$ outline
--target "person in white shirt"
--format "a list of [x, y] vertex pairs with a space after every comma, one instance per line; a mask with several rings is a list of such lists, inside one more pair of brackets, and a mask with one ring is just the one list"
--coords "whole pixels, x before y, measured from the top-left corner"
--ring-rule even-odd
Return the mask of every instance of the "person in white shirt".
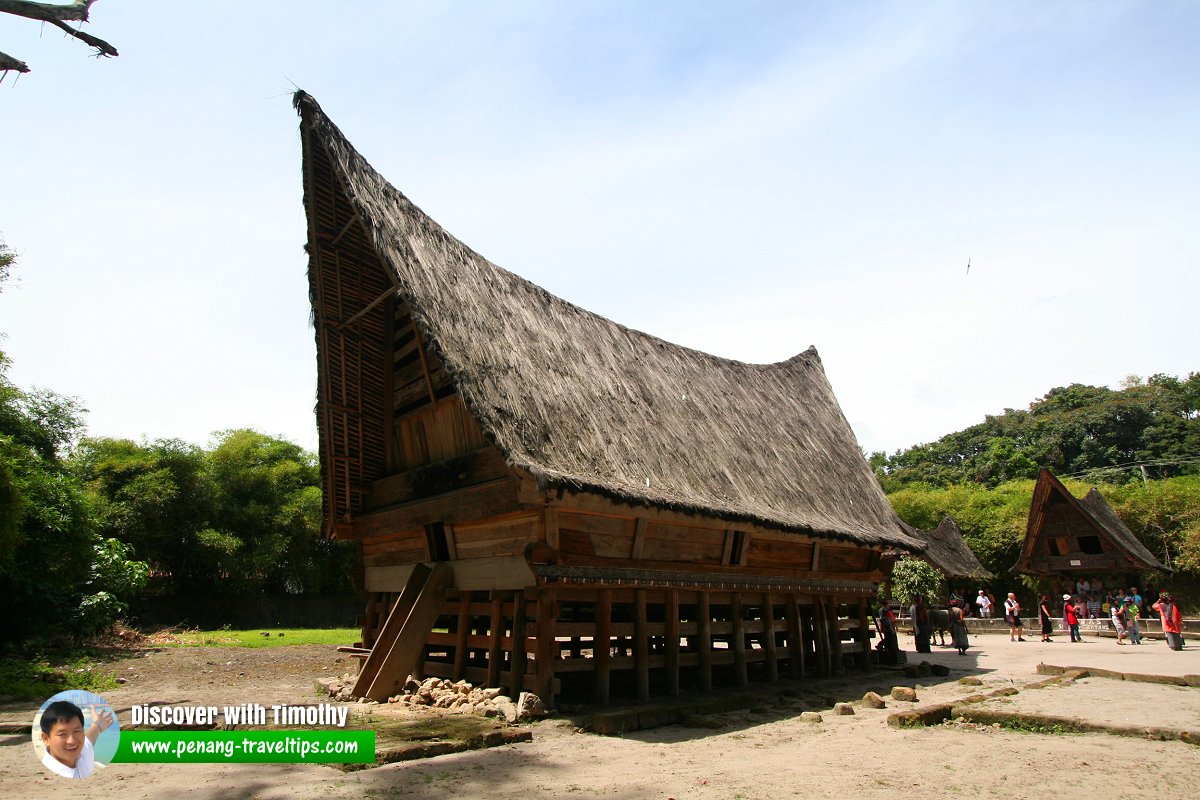
[[987, 619], [991, 618], [991, 601], [985, 593], [983, 589], [979, 589], [975, 604], [979, 607], [980, 613], [981, 619]]
[[43, 712], [40, 721], [42, 741], [46, 748], [46, 752], [42, 759], [43, 765], [52, 772], [65, 778], [85, 778], [92, 774], [95, 764], [94, 745], [101, 732], [113, 723], [112, 713], [106, 707], [97, 715], [93, 706], [93, 723], [84, 730], [84, 716], [82, 710], [73, 703], [63, 700], [49, 704]]

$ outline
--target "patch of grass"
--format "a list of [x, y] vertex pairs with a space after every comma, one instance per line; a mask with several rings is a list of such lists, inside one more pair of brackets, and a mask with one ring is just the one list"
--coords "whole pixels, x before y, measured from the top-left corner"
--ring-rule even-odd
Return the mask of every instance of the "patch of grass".
[[999, 721], [1000, 726], [1007, 730], [1022, 733], [1053, 735], [1078, 734], [1085, 732], [1080, 728], [1069, 724], [1057, 722], [1042, 721], [1036, 718], [1019, 716], [1015, 716]]
[[169, 647], [205, 647], [209, 646], [261, 648], [294, 645], [343, 645], [353, 643], [360, 638], [361, 630], [353, 628], [311, 629], [277, 628], [271, 629], [257, 628], [244, 630], [195, 630], [173, 631], [166, 641], [162, 641], [158, 646]]
[[99, 693], [116, 687], [115, 673], [97, 656], [86, 651], [68, 651], [60, 654], [44, 655], [38, 654], [26, 659], [7, 657], [0, 659], [0, 692], [16, 700], [43, 700], [62, 691], [78, 689]]

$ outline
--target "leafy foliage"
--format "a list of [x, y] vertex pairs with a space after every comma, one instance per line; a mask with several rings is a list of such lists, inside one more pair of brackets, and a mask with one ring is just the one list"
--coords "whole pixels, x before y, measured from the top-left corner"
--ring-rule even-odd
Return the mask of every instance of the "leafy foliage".
[[939, 604], [946, 591], [944, 576], [936, 569], [921, 559], [916, 558], [902, 557], [895, 563], [890, 580], [890, 595], [905, 607], [914, 603], [918, 597], [924, 598], [929, 605]]
[[1131, 473], [1132, 465], [1146, 463], [1150, 478], [1200, 473], [1200, 373], [1191, 373], [1184, 379], [1158, 374], [1143, 380], [1131, 375], [1120, 390], [1076, 384], [1055, 388], [1023, 410], [1008, 409], [1000, 416], [987, 416], [982, 423], [894, 454], [873, 453], [870, 460], [887, 492], [920, 483], [943, 487], [967, 482], [993, 487], [1015, 479], [1033, 479], [1044, 466], [1057, 475], [1085, 475], [1091, 480], [1119, 483], [1143, 477], [1141, 470]]

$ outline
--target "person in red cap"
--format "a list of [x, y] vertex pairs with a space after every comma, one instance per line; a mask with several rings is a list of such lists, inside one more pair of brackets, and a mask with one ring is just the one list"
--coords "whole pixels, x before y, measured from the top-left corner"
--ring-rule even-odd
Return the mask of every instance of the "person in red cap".
[[1075, 605], [1070, 594], [1063, 594], [1063, 600], [1064, 604], [1063, 609], [1063, 613], [1064, 625], [1070, 630], [1070, 641], [1073, 643], [1083, 641], [1080, 634], [1078, 617]]

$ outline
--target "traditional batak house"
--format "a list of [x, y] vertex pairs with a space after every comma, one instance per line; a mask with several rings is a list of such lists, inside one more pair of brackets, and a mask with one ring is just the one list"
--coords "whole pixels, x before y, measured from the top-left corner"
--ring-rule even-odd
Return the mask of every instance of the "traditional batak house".
[[311, 299], [318, 354], [318, 417], [325, 514], [331, 535], [360, 543], [366, 607], [361, 646], [368, 650], [354, 691], [379, 700], [397, 692], [410, 673], [536, 692], [549, 702], [562, 691], [607, 701], [612, 693], [637, 697], [841, 671], [847, 662], [870, 668], [867, 610], [884, 549], [921, 550], [921, 543], [904, 533], [856, 443], [813, 349], [776, 365], [745, 364], [680, 347], [587, 312], [494, 265], [451, 236], [372, 169], [308, 95], [299, 92]]
[[944, 574], [948, 580], [957, 583], [988, 580], [994, 577], [979, 561], [967, 544], [960, 528], [952, 516], [947, 515], [936, 529], [930, 530], [921, 530], [905, 525], [906, 531], [913, 537], [924, 541], [926, 548], [920, 557]]
[[1062, 483], [1046, 470], [1042, 470], [1034, 489], [1024, 542], [1016, 571], [1056, 579], [1066, 593], [1074, 593], [1076, 580], [1087, 579], [1093, 590], [1139, 585], [1138, 573], [1145, 571], [1170, 571], [1129, 530], [1094, 487], [1083, 499], [1076, 499]]

